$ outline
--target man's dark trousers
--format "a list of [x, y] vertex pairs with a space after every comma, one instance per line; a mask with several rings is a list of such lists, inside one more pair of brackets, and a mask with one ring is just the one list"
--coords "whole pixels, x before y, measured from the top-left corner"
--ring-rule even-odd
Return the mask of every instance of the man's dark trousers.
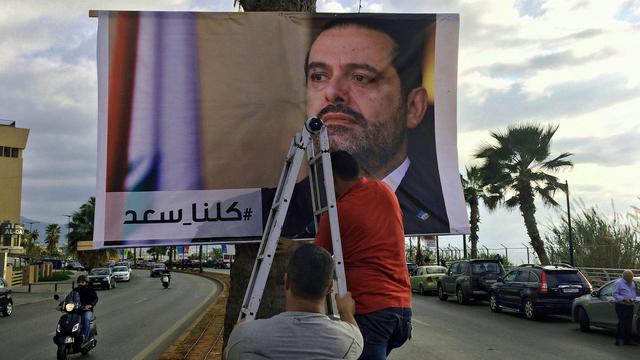
[[388, 308], [382, 310], [360, 315], [356, 313], [355, 317], [361, 332], [364, 339], [364, 348], [359, 360], [379, 360], [386, 359], [387, 355], [395, 348], [402, 346], [411, 336], [412, 325], [411, 324], [411, 309], [407, 308]]
[[618, 323], [616, 333], [616, 342], [621, 339], [626, 344], [631, 342], [632, 327], [632, 323], [634, 306], [618, 303], [615, 304], [615, 309], [618, 319]]

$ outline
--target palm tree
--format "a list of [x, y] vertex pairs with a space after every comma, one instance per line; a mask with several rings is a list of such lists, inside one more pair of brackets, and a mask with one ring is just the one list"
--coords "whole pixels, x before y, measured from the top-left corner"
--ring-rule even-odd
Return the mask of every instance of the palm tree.
[[73, 212], [69, 226], [68, 244], [67, 247], [69, 254], [77, 257], [85, 266], [94, 267], [106, 262], [110, 257], [117, 256], [117, 251], [113, 249], [92, 250], [84, 251], [78, 251], [77, 246], [79, 241], [89, 241], [93, 239], [95, 204], [95, 197], [91, 197], [87, 202], [81, 205], [79, 209]]
[[32, 240], [34, 244], [37, 244], [37, 241], [39, 237], [39, 231], [36, 229], [34, 229], [34, 230], [30, 232], [30, 235]]
[[558, 125], [541, 126], [534, 124], [524, 124], [508, 128], [506, 132], [495, 131], [491, 133], [491, 137], [498, 143], [494, 145], [488, 144], [479, 149], [475, 155], [479, 159], [483, 159], [484, 163], [480, 169], [483, 180], [490, 194], [495, 195], [487, 199], [486, 204], [489, 209], [494, 209], [500, 204], [510, 208], [518, 207], [523, 217], [530, 242], [543, 266], [550, 263], [546, 252], [538, 228], [535, 216], [536, 208], [534, 201], [537, 195], [546, 206], [559, 206], [553, 197], [556, 190], [567, 191], [566, 186], [558, 181], [557, 177], [552, 174], [564, 168], [573, 166], [572, 162], [567, 159], [572, 153], [563, 153], [554, 157], [550, 156], [551, 139], [558, 129]]
[[475, 258], [478, 256], [477, 247], [479, 238], [478, 235], [480, 219], [479, 210], [479, 204], [481, 201], [486, 204], [489, 197], [493, 196], [485, 191], [485, 187], [482, 182], [482, 176], [480, 167], [476, 166], [466, 167], [466, 178], [461, 176], [465, 200], [470, 208], [470, 229], [471, 233], [469, 237], [471, 245], [471, 258]]
[[49, 254], [53, 256], [58, 255], [59, 251], [58, 250], [58, 246], [60, 235], [61, 230], [59, 224], [50, 224], [45, 228], [46, 237], [45, 241], [47, 246], [46, 247]]

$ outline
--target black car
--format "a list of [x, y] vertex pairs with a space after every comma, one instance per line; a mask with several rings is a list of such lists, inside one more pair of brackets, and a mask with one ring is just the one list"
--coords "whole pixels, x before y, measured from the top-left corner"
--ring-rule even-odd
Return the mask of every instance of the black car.
[[150, 270], [150, 277], [152, 277], [161, 276], [166, 270], [166, 265], [161, 263], [155, 263], [157, 264], [153, 264]]
[[446, 301], [450, 295], [456, 296], [458, 304], [464, 304], [471, 300], [480, 300], [488, 298], [491, 287], [496, 281], [500, 277], [504, 275], [504, 269], [498, 260], [479, 259], [477, 260], [462, 260], [453, 262], [450, 266], [446, 274], [438, 280], [437, 287], [438, 296], [440, 300]]
[[580, 296], [591, 293], [592, 289], [591, 285], [586, 278], [579, 270], [564, 264], [545, 266], [526, 264], [513, 269], [492, 286], [489, 301], [492, 312], [500, 312], [503, 307], [521, 311], [526, 319], [534, 320], [545, 315], [571, 315], [572, 302]]
[[102, 268], [93, 268], [87, 276], [87, 280], [89, 284], [94, 287], [98, 287], [103, 288], [109, 290], [116, 287], [116, 282], [113, 273], [112, 269], [108, 267]]
[[2, 315], [6, 317], [12, 315], [13, 306], [12, 291], [9, 286], [7, 282], [2, 278], [0, 278], [0, 311]]
[[79, 262], [75, 261], [72, 261], [67, 264], [65, 268], [68, 270], [83, 271], [85, 270], [84, 266]]

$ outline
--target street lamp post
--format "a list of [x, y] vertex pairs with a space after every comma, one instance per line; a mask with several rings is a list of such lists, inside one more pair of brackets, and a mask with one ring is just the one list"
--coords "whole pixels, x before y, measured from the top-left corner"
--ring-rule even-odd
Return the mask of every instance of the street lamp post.
[[466, 234], [463, 234], [463, 258], [466, 259], [467, 257], [467, 251]]
[[574, 253], [573, 244], [572, 229], [570, 209], [569, 188], [568, 181], [565, 181], [566, 189], [566, 193], [565, 191], [566, 196], [567, 208], [568, 234], [569, 238], [568, 237], [569, 253], [569, 261], [571, 266], [574, 266]]

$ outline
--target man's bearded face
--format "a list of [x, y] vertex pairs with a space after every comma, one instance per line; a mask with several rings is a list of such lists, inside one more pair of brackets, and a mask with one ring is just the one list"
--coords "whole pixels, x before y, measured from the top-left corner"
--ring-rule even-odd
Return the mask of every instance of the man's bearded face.
[[307, 116], [320, 116], [328, 127], [331, 150], [344, 150], [354, 155], [364, 168], [371, 170], [387, 167], [390, 161], [401, 162], [406, 156], [406, 133], [407, 129], [406, 108], [401, 95], [400, 78], [391, 63], [395, 45], [389, 36], [380, 32], [356, 26], [344, 26], [326, 30], [315, 40], [309, 53], [306, 100], [307, 104]]

